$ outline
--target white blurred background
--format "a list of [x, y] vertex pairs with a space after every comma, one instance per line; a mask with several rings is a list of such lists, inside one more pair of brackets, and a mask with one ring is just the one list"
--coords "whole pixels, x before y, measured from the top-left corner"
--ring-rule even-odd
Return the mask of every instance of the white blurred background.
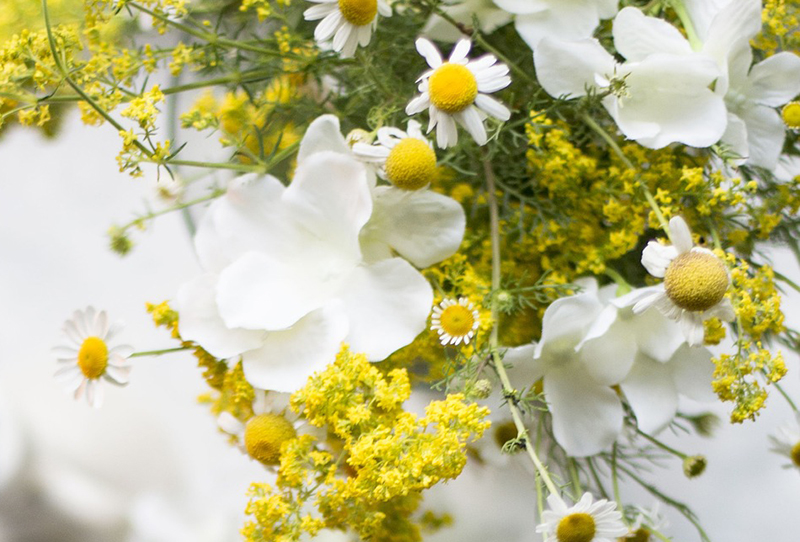
[[[52, 378], [56, 363], [49, 349], [63, 342], [60, 326], [77, 309], [92, 305], [127, 324], [119, 339], [142, 351], [174, 346], [165, 331], [155, 329], [143, 304], [172, 298], [180, 284], [199, 272], [186, 229], [178, 213], [157, 220], [148, 231], [135, 233], [136, 248], [124, 259], [109, 251], [106, 229], [141, 214], [153, 200], [155, 175], [136, 180], [118, 172], [114, 159], [121, 143], [111, 127], [87, 128], [72, 113], [57, 140], [48, 141], [33, 130], [13, 129], [0, 140], [0, 542], [166, 542], [239, 540], [248, 484], [268, 478], [265, 470], [229, 446], [204, 408], [196, 403], [197, 394], [207, 391], [191, 356], [182, 354], [136, 359], [128, 388], [108, 387], [104, 406], [99, 411], [72, 399]], [[768, 452], [767, 435], [792, 418], [790, 409], [776, 392], [758, 423], [732, 427], [724, 421], [714, 439], [663, 437], [681, 451], [704, 454], [710, 463], [704, 476], [687, 481], [677, 460], [669, 461], [670, 469], [654, 473], [650, 478], [666, 493], [693, 506], [713, 542], [756, 540], [795, 542], [800, 536], [800, 472], [781, 469], [784, 459]], [[432, 491], [429, 503], [439, 511], [452, 512], [456, 526], [429, 539], [437, 541], [482, 542], [535, 541], [533, 479], [519, 468], [501, 472], [472, 467], [460, 479]], [[672, 510], [665, 511], [671, 525], [666, 531], [678, 542], [700, 540], [693, 528]], [[800, 399], [797, 354], [785, 352], [789, 372], [784, 381], [786, 391]], [[788, 324], [800, 328], [798, 296], [784, 298]], [[624, 486], [622, 500], [650, 506], [654, 501], [636, 488]], [[777, 250], [780, 271], [798, 280], [800, 271], [789, 257]], [[713, 409], [726, 421], [726, 408], [719, 405]]]

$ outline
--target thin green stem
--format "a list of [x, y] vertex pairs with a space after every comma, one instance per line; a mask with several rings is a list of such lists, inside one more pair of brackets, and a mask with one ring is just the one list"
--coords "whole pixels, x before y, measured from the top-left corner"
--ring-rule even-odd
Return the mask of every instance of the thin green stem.
[[581, 485], [579, 474], [577, 470], [576, 463], [575, 459], [569, 457], [568, 462], [568, 467], [570, 474], [571, 479], [571, 483], [573, 487], [573, 496], [576, 503], [579, 499], [583, 492], [582, 483]]
[[586, 462], [593, 479], [601, 496], [609, 501], [610, 497], [603, 484], [600, 478], [593, 461], [591, 458], [586, 458]]
[[189, 208], [189, 207], [215, 199], [224, 194], [224, 191], [220, 190], [216, 190], [208, 195], [200, 197], [190, 201], [181, 203], [158, 211], [151, 212], [146, 215], [135, 219], [120, 227], [121, 230], [126, 230], [134, 226], [141, 224], [146, 221], [177, 211]]
[[617, 464], [617, 454], [618, 448], [615, 442], [612, 449], [611, 471], [613, 492], [615, 501], [619, 510], [623, 509], [620, 495], [618, 479]]
[[653, 437], [649, 435], [638, 429], [637, 428], [637, 433], [642, 436], [653, 444], [667, 452], [678, 457], [683, 460], [687, 459], [689, 456], [673, 448]]
[[689, 14], [684, 4], [683, 0], [671, 0], [670, 4], [681, 22], [686, 32], [688, 40], [693, 50], [698, 51], [702, 49], [703, 43], [699, 38], [694, 27]]
[[190, 348], [186, 347], [176, 347], [172, 348], [156, 350], [136, 352], [130, 355], [129, 358], [140, 357], [159, 356], [167, 354], [190, 350]]
[[773, 385], [779, 392], [784, 398], [792, 409], [793, 411], [797, 412], [798, 408], [794, 402], [779, 383], [775, 382]]
[[800, 286], [795, 282], [784, 275], [774, 270], [773, 271], [774, 276], [779, 280], [789, 286], [796, 291], [800, 292]]

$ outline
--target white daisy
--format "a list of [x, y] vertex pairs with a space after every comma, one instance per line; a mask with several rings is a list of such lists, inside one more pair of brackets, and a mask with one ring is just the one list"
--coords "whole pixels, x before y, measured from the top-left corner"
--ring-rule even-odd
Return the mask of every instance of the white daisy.
[[313, 426], [306, 420], [289, 408], [290, 393], [272, 392], [264, 390], [256, 390], [252, 408], [254, 415], [244, 424], [228, 412], [223, 412], [218, 418], [218, 426], [225, 432], [235, 437], [242, 452], [265, 465], [274, 466], [279, 464], [281, 447], [283, 443], [303, 434], [312, 434], [319, 440], [325, 439], [326, 434], [325, 430]]
[[460, 40], [455, 46], [447, 62], [443, 61], [439, 52], [430, 41], [420, 37], [416, 42], [417, 51], [424, 57], [431, 68], [418, 79], [420, 95], [412, 100], [406, 108], [406, 113], [411, 116], [428, 108], [430, 119], [428, 132], [437, 127], [436, 137], [438, 147], [445, 148], [455, 145], [458, 139], [456, 122], [465, 128], [479, 145], [487, 144], [487, 135], [483, 122], [487, 115], [506, 122], [510, 117], [510, 111], [502, 104], [488, 95], [504, 88], [510, 84], [509, 69], [505, 64], [498, 63], [495, 56], [488, 54], [470, 62], [467, 58], [472, 43], [466, 39]]
[[442, 345], [452, 344], [457, 345], [461, 343], [468, 344], [472, 338], [480, 323], [479, 313], [468, 299], [461, 297], [457, 302], [449, 298], [444, 300], [438, 305], [433, 308], [432, 324], [430, 329], [438, 332]]
[[377, 130], [377, 143], [371, 145], [361, 142], [356, 142], [353, 146], [353, 152], [357, 158], [365, 162], [372, 163], [378, 167], [378, 175], [398, 188], [406, 190], [418, 190], [428, 186], [436, 174], [436, 155], [431, 144], [423, 134], [417, 121], [409, 120], [407, 132], [394, 127], [383, 127]]
[[373, 30], [377, 25], [377, 15], [388, 17], [392, 15], [392, 10], [384, 0], [308, 0], [318, 4], [304, 11], [304, 19], [310, 21], [322, 19], [315, 29], [314, 37], [317, 42], [321, 44], [332, 40], [332, 47], [343, 58], [348, 58], [353, 56], [357, 47], [368, 45]]
[[800, 469], [800, 413], [795, 412], [795, 418], [794, 423], [788, 424], [778, 429], [777, 434], [769, 436], [772, 446], [770, 450], [786, 457], [790, 460], [790, 463], [785, 464], [783, 468], [793, 468]]
[[703, 321], [716, 317], [731, 322], [736, 316], [730, 300], [724, 296], [730, 284], [730, 277], [725, 265], [711, 250], [693, 246], [690, 230], [682, 217], [673, 217], [669, 223], [671, 235], [674, 245], [663, 245], [656, 241], [650, 241], [643, 251], [642, 264], [652, 276], [665, 279], [663, 283], [655, 287], [641, 289], [632, 309], [637, 315], [654, 306], [666, 316], [678, 322], [687, 341], [692, 346], [702, 345], [704, 337]]
[[628, 529], [622, 521], [622, 514], [616, 510], [616, 504], [603, 499], [594, 502], [591, 494], [587, 492], [583, 494], [579, 502], [570, 508], [558, 495], [550, 495], [547, 499], [550, 509], [542, 512], [542, 519], [543, 523], [536, 527], [536, 531], [544, 534], [544, 542], [614, 542], [619, 537], [628, 533]]
[[126, 385], [131, 367], [126, 360], [133, 352], [133, 348], [127, 345], [109, 346], [108, 341], [121, 330], [118, 324], [110, 325], [105, 311], [97, 311], [91, 306], [83, 311], [77, 310], [71, 319], [65, 322], [63, 329], [71, 344], [54, 348], [53, 353], [57, 356], [59, 368], [54, 375], [68, 391], [73, 392], [75, 399], [80, 399], [85, 394], [90, 405], [97, 408], [101, 407], [103, 396], [102, 379], [117, 385]]

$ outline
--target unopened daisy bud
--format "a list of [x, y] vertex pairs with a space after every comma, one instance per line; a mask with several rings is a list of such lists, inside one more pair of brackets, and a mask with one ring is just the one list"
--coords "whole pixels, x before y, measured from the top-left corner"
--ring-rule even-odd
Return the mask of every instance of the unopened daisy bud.
[[617, 538], [618, 542], [651, 542], [651, 534], [649, 530], [643, 527], [641, 527], [634, 532], [624, 537]]
[[294, 426], [282, 415], [270, 413], [255, 416], [249, 420], [245, 427], [244, 436], [244, 442], [248, 455], [266, 465], [275, 465], [279, 463], [282, 443], [289, 441], [297, 436]]
[[687, 418], [694, 428], [697, 433], [703, 436], [709, 437], [720, 424], [720, 419], [714, 413], [706, 413], [693, 417], [689, 417]]
[[511, 293], [506, 290], [500, 290], [495, 293], [494, 300], [497, 308], [500, 312], [507, 313], [511, 312], [514, 308], [514, 297]]
[[706, 468], [707, 462], [706, 457], [700, 455], [684, 458], [683, 465], [683, 469], [684, 473], [687, 478], [693, 478], [702, 474]]
[[786, 126], [791, 129], [800, 129], [800, 102], [791, 102], [786, 104], [782, 110], [782, 118]]
[[116, 226], [112, 226], [109, 230], [108, 233], [110, 237], [110, 248], [119, 255], [124, 256], [128, 254], [133, 247], [133, 243], [128, 236], [125, 230]]
[[489, 397], [491, 393], [492, 389], [492, 385], [490, 381], [486, 379], [481, 379], [476, 381], [471, 390], [473, 396], [478, 399], [484, 399]]

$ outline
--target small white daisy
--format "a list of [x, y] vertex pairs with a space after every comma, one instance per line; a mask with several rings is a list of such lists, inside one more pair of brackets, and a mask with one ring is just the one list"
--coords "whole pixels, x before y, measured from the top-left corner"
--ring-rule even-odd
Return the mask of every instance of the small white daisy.
[[660, 513], [660, 502], [655, 502], [652, 508], [648, 509], [641, 507], [637, 507], [637, 512], [636, 517], [633, 523], [630, 527], [629, 532], [626, 536], [618, 539], [618, 541], [627, 542], [649, 542], [654, 539], [652, 532], [653, 530], [661, 532], [670, 524]]
[[372, 32], [377, 25], [377, 16], [389, 17], [393, 14], [390, 6], [383, 0], [308, 0], [320, 4], [307, 9], [304, 13], [304, 19], [310, 21], [322, 19], [315, 29], [314, 38], [320, 45], [332, 40], [332, 47], [343, 58], [351, 58], [359, 45], [363, 47], [369, 44]]
[[430, 119], [428, 133], [435, 127], [437, 144], [441, 149], [456, 145], [458, 138], [456, 122], [464, 127], [479, 145], [487, 144], [487, 135], [483, 120], [489, 115], [505, 122], [510, 118], [510, 111], [502, 104], [488, 95], [506, 87], [511, 83], [508, 67], [489, 54], [472, 61], [466, 59], [472, 45], [468, 39], [462, 39], [456, 44], [447, 62], [443, 61], [439, 52], [430, 41], [420, 37], [416, 42], [417, 51], [425, 58], [431, 69], [418, 78], [420, 95], [412, 100], [406, 108], [406, 113], [411, 116], [428, 108]]
[[54, 375], [77, 400], [85, 394], [90, 405], [96, 408], [101, 406], [103, 398], [103, 390], [100, 379], [122, 386], [127, 384], [131, 367], [126, 360], [133, 352], [133, 347], [125, 345], [110, 347], [108, 342], [122, 329], [118, 324], [110, 325], [105, 311], [97, 311], [91, 306], [83, 311], [77, 310], [71, 319], [66, 321], [63, 329], [71, 344], [54, 348], [53, 352], [57, 358], [59, 368]]
[[643, 251], [641, 263], [652, 276], [665, 279], [663, 283], [655, 287], [643, 289], [633, 308], [634, 313], [638, 314], [654, 306], [667, 317], [678, 322], [687, 341], [692, 346], [702, 345], [704, 338], [703, 321], [716, 317], [726, 321], [735, 320], [735, 313], [731, 302], [725, 295], [730, 284], [730, 277], [724, 262], [708, 249], [693, 246], [691, 233], [685, 221], [677, 215], [671, 219], [669, 224], [673, 245], [663, 245], [656, 241], [650, 241]]
[[479, 312], [467, 298], [461, 297], [457, 302], [449, 298], [444, 300], [438, 305], [433, 307], [433, 312], [431, 330], [437, 331], [442, 345], [452, 344], [457, 345], [461, 343], [468, 344], [480, 324]]
[[436, 156], [431, 144], [423, 134], [419, 123], [413, 120], [409, 120], [407, 132], [393, 127], [383, 127], [377, 130], [377, 142], [372, 145], [357, 141], [353, 146], [353, 151], [357, 158], [365, 162], [375, 164], [378, 168], [378, 175], [398, 188], [405, 190], [418, 190], [428, 186], [436, 174], [437, 161]]
[[788, 424], [778, 429], [775, 435], [770, 435], [769, 438], [772, 444], [770, 450], [788, 458], [790, 462], [784, 465], [784, 468], [795, 468], [800, 470], [800, 413], [796, 412], [794, 423]]
[[281, 447], [283, 443], [303, 434], [312, 434], [319, 440], [324, 440], [327, 431], [316, 427], [289, 408], [290, 393], [261, 390], [255, 390], [255, 396], [252, 407], [254, 415], [244, 424], [228, 412], [223, 412], [218, 418], [218, 425], [223, 431], [236, 438], [240, 451], [267, 466], [279, 465]]
[[558, 495], [550, 495], [547, 499], [550, 508], [542, 513], [542, 523], [535, 529], [539, 533], [544, 533], [544, 542], [615, 542], [616, 538], [628, 534], [628, 529], [622, 521], [622, 514], [616, 510], [616, 504], [603, 499], [594, 502], [591, 494], [587, 492], [583, 494], [579, 502], [570, 508]]

